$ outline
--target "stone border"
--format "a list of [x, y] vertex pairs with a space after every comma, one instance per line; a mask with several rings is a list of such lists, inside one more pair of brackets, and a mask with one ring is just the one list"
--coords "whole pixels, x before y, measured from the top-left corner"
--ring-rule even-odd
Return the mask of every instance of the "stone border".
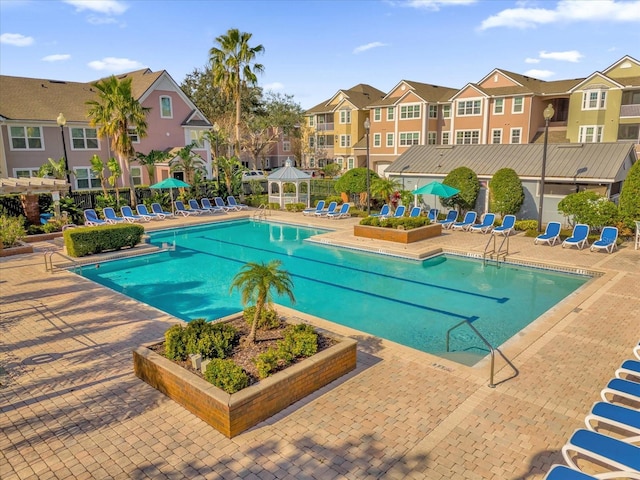
[[356, 368], [356, 340], [331, 334], [338, 343], [271, 376], [234, 394], [229, 394], [207, 382], [203, 379], [149, 349], [152, 344], [143, 345], [133, 350], [133, 360], [134, 372], [138, 377], [187, 409], [229, 438], [233, 437], [284, 409], [290, 405]]
[[18, 245], [14, 247], [3, 247], [0, 241], [0, 257], [6, 257], [16, 255], [24, 254], [33, 253], [33, 246], [23, 241], [18, 241], [17, 243]]
[[413, 229], [405, 230], [364, 225], [354, 225], [354, 236], [407, 244], [423, 240], [440, 236], [442, 233], [442, 224], [436, 223]]

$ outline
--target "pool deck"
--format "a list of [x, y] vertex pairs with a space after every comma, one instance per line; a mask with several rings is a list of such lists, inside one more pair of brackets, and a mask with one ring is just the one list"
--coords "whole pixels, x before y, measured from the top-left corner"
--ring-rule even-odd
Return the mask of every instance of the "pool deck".
[[[503, 360], [497, 360], [496, 388], [488, 388], [489, 368], [486, 361], [472, 368], [293, 311], [288, 313], [359, 341], [356, 370], [233, 439], [229, 439], [133, 375], [131, 350], [160, 336], [177, 319], [66, 271], [46, 272], [42, 252], [59, 248], [52, 242], [37, 243], [35, 253], [0, 259], [0, 476], [3, 480], [68, 478], [161, 479], [278, 479], [542, 479], [552, 463], [563, 463], [560, 450], [575, 429], [584, 427], [584, 418], [619, 364], [630, 356], [640, 337], [640, 254], [629, 241], [613, 254], [535, 245], [521, 233], [510, 238], [510, 259], [598, 272], [596, 277], [500, 348], [520, 373], [514, 378]], [[359, 219], [328, 220], [281, 212], [267, 219], [336, 229], [322, 236], [325, 242], [389, 253], [422, 256], [440, 250], [480, 255], [489, 237], [479, 234], [447, 231], [440, 237], [409, 246], [393, 246], [386, 242], [355, 238], [352, 227]], [[146, 224], [148, 230], [246, 216], [243, 212], [223, 216], [184, 218]]]

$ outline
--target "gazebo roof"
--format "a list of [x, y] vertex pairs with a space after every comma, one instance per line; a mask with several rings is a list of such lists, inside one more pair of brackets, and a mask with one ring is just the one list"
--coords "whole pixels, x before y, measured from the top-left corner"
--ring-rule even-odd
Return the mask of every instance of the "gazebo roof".
[[0, 178], [0, 194], [32, 194], [43, 193], [60, 192], [68, 189], [69, 187], [68, 183], [64, 180], [48, 178], [31, 177], [29, 178]]
[[306, 180], [311, 180], [311, 175], [304, 172], [294, 167], [291, 160], [287, 159], [284, 166], [279, 169], [274, 171], [268, 175], [268, 181], [294, 182]]

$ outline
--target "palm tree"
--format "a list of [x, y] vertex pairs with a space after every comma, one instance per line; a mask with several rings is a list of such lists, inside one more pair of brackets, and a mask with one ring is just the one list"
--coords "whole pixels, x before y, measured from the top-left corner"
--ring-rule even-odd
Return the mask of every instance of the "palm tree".
[[[136, 154], [130, 135], [134, 131], [140, 139], [146, 135], [147, 126], [146, 115], [150, 109], [142, 106], [132, 95], [131, 78], [120, 80], [112, 76], [92, 84], [97, 91], [98, 99], [85, 102], [89, 107], [88, 113], [91, 127], [99, 126], [97, 133], [101, 137], [109, 137], [111, 141], [111, 148], [116, 154], [123, 175], [129, 175], [128, 160]], [[135, 205], [135, 190], [131, 181], [131, 202]]]
[[66, 170], [66, 162], [64, 157], [61, 157], [58, 161], [48, 157], [48, 163], [43, 164], [39, 169], [37, 176], [39, 177], [50, 176], [56, 179], [67, 180], [67, 174], [73, 173]]
[[216, 38], [217, 46], [212, 47], [210, 51], [210, 60], [212, 67], [214, 84], [224, 93], [227, 98], [233, 100], [236, 108], [235, 137], [235, 152], [236, 156], [240, 154], [240, 148], [241, 102], [243, 89], [257, 84], [257, 78], [256, 74], [264, 72], [264, 66], [254, 62], [257, 55], [264, 53], [264, 48], [261, 44], [251, 48], [249, 44], [252, 34], [233, 29], [229, 29], [227, 33]]
[[235, 275], [230, 288], [230, 292], [237, 288], [241, 295], [242, 302], [245, 306], [251, 301], [255, 301], [255, 314], [248, 337], [248, 341], [255, 343], [256, 337], [256, 328], [265, 305], [272, 305], [272, 290], [275, 290], [278, 295], [287, 295], [293, 304], [295, 300], [292, 289], [293, 285], [290, 275], [286, 270], [280, 269], [282, 262], [278, 260], [273, 260], [268, 263], [263, 262], [259, 263], [249, 262]]
[[144, 154], [140, 152], [136, 152], [136, 159], [140, 165], [143, 165], [147, 170], [148, 175], [150, 180], [150, 184], [155, 184], [155, 164], [165, 161], [169, 158], [168, 152], [156, 150], [152, 150], [148, 154]]
[[392, 195], [400, 189], [401, 187], [400, 183], [393, 179], [387, 178], [375, 178], [372, 182], [371, 187], [371, 191], [373, 196], [379, 196], [383, 198], [389, 205], [393, 205], [392, 199]]
[[206, 172], [203, 161], [200, 156], [199, 156], [191, 151], [197, 146], [194, 142], [178, 150], [176, 157], [169, 162], [172, 171], [179, 170], [184, 171], [184, 180], [191, 185], [194, 185], [196, 179], [200, 179]]
[[91, 169], [98, 177], [100, 181], [103, 192], [104, 199], [107, 199], [109, 195], [106, 188], [105, 165], [101, 158], [95, 153], [90, 160], [91, 164]]

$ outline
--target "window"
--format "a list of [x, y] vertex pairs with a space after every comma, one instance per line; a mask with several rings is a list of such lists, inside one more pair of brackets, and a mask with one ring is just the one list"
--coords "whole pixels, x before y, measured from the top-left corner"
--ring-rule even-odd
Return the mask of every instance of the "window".
[[419, 132], [407, 132], [399, 134], [399, 146], [404, 146], [419, 145]]
[[351, 122], [351, 111], [349, 110], [341, 110], [340, 113], [340, 123], [343, 124], [350, 124]]
[[73, 150], [99, 150], [99, 145], [97, 137], [97, 130], [94, 128], [71, 128], [71, 145]]
[[313, 157], [312, 156], [309, 160], [309, 164], [310, 168], [315, 168], [315, 158]]
[[493, 129], [492, 132], [492, 144], [501, 144], [502, 142], [502, 129]]
[[442, 145], [449, 145], [450, 141], [450, 133], [448, 132], [442, 132]]
[[354, 167], [354, 158], [352, 157], [348, 157], [347, 162], [347, 169], [353, 169]]
[[437, 105], [430, 105], [429, 108], [429, 118], [435, 119], [438, 118], [438, 109]]
[[387, 120], [390, 121], [394, 120], [394, 114], [395, 112], [394, 107], [387, 107]]
[[602, 90], [596, 90], [592, 91], [588, 91], [583, 93], [583, 98], [582, 109], [586, 110], [605, 109], [606, 105], [606, 91]]
[[311, 127], [313, 127], [315, 123], [314, 121], [314, 117], [313, 116], [309, 116], [311, 117], [308, 117], [308, 125]]
[[138, 132], [136, 128], [134, 127], [128, 127], [128, 135], [131, 140], [132, 143], [140, 143]]
[[11, 149], [16, 150], [43, 150], [43, 143], [41, 129], [40, 127], [10, 126]]
[[14, 174], [12, 175], [16, 178], [27, 178], [36, 177], [38, 173], [39, 169], [37, 168], [24, 168], [20, 169], [14, 169]]
[[167, 96], [161, 96], [160, 99], [161, 118], [171, 118], [173, 117], [172, 112], [172, 101], [171, 97]]
[[373, 147], [380, 147], [381, 145], [381, 134], [379, 133], [374, 133], [373, 138]]
[[631, 140], [637, 142], [635, 143], [640, 143], [640, 124], [623, 124], [619, 125], [618, 140]]
[[457, 115], [462, 116], [481, 115], [481, 100], [470, 100], [466, 101], [458, 101]]
[[493, 113], [497, 115], [503, 114], [504, 112], [504, 99], [500, 98], [494, 100], [494, 104]]
[[200, 130], [190, 130], [188, 131], [190, 142], [195, 144], [197, 148], [203, 148], [204, 146], [204, 131]]
[[313, 136], [310, 136], [309, 139], [309, 146], [310, 148], [314, 148], [315, 144], [315, 143], [314, 139], [315, 140]]
[[291, 146], [290, 141], [283, 141], [283, 151], [285, 152], [289, 152], [291, 150]]
[[479, 130], [470, 130], [466, 131], [456, 131], [456, 144], [458, 145], [479, 144]]
[[340, 146], [343, 147], [350, 147], [351, 145], [351, 135], [340, 135]]
[[524, 109], [524, 98], [522, 97], [514, 97], [513, 101], [512, 112], [513, 113], [523, 113]]
[[623, 91], [622, 96], [621, 105], [640, 105], [640, 90], [634, 90], [630, 91]]
[[437, 142], [437, 133], [435, 132], [428, 132], [427, 143], [429, 145], [435, 145]]
[[451, 105], [443, 105], [442, 112], [444, 120], [445, 119], [447, 119], [451, 117]]
[[100, 180], [92, 170], [88, 167], [80, 167], [74, 168], [76, 183], [76, 187], [79, 189], [84, 189], [101, 188], [101, 184]]
[[338, 157], [336, 160], [336, 162], [339, 166], [341, 172], [343, 169], [344, 163], [344, 159], [342, 157]]
[[142, 184], [142, 169], [139, 167], [131, 167], [130, 172], [133, 184], [137, 186]]
[[511, 139], [510, 143], [513, 144], [520, 144], [521, 142], [521, 137], [522, 129], [520, 128], [512, 128], [510, 132], [511, 134]]
[[381, 108], [375, 108], [374, 111], [374, 115], [373, 117], [374, 121], [378, 122], [381, 121]]
[[400, 107], [400, 118], [405, 119], [420, 118], [420, 105], [404, 105]]
[[394, 133], [387, 133], [386, 138], [386, 146], [389, 147], [393, 147], [394, 145]]
[[597, 143], [602, 142], [603, 126], [581, 126], [579, 130], [579, 136], [578, 143]]

